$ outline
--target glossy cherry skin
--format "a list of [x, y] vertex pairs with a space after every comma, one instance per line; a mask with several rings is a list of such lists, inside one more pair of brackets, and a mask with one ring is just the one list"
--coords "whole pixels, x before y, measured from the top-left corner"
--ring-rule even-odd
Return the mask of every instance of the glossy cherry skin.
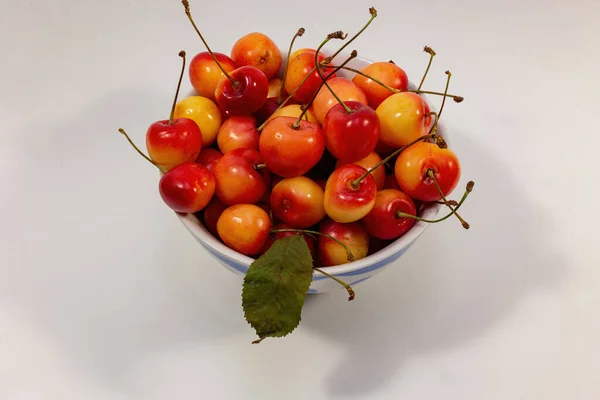
[[193, 120], [186, 118], [180, 118], [172, 120], [172, 124], [167, 120], [158, 121], [151, 124], [146, 133], [146, 146], [149, 156], [154, 162], [165, 170], [169, 170], [182, 163], [194, 161], [200, 152], [202, 147], [202, 135], [197, 125]]
[[224, 211], [228, 206], [221, 202], [217, 197], [214, 197], [204, 210], [203, 215], [204, 226], [211, 234], [217, 238], [219, 238], [217, 227], [217, 222], [219, 218]]
[[234, 45], [231, 52], [231, 57], [237, 67], [252, 66], [262, 71], [265, 75], [267, 79], [273, 78], [278, 72], [282, 64], [282, 56], [278, 47], [268, 36], [258, 32], [254, 32], [241, 37]]
[[[314, 237], [310, 235], [302, 233], [296, 232], [277, 232], [275, 235], [271, 234], [267, 239], [263, 247], [260, 252], [260, 254], [264, 254], [273, 244], [277, 240], [281, 239], [295, 235], [302, 235], [311, 253], [313, 260], [316, 260], [317, 254], [316, 245], [316, 241]], [[290, 226], [284, 223], [278, 223], [272, 227], [272, 230], [291, 229], [295, 229]]]
[[238, 204], [228, 208], [222, 213], [217, 222], [217, 228], [219, 236], [224, 243], [232, 249], [248, 256], [253, 256], [259, 253], [267, 240], [271, 227], [271, 221], [268, 214], [261, 208], [256, 205], [250, 204]]
[[270, 199], [270, 203], [273, 214], [278, 220], [289, 225], [294, 228], [303, 229], [315, 225], [325, 217], [324, 200], [324, 191], [315, 181], [303, 176], [286, 178], [278, 182], [272, 189]]
[[432, 170], [444, 196], [448, 196], [456, 187], [461, 175], [461, 166], [457, 155], [449, 149], [441, 149], [437, 144], [426, 142], [417, 142], [400, 153], [395, 164], [395, 176], [400, 189], [413, 199], [425, 202], [431, 202], [440, 200], [441, 196], [435, 185], [434, 180], [428, 176], [428, 171]]
[[265, 126], [260, 136], [259, 145], [260, 152], [269, 170], [282, 177], [288, 178], [303, 175], [316, 165], [323, 154], [325, 146], [324, 141], [324, 134], [318, 125], [304, 120], [300, 121], [299, 128], [295, 129], [293, 125], [297, 119], [292, 117], [279, 117], [269, 121]]
[[201, 151], [196, 160], [196, 164], [197, 163], [206, 167], [210, 172], [214, 174], [215, 170], [215, 166], [222, 157], [222, 153], [215, 149], [211, 148], [206, 148]]
[[264, 163], [263, 159], [258, 151], [253, 149], [239, 148], [223, 155], [215, 167], [215, 178], [216, 182], [215, 195], [224, 203], [229, 206], [243, 203], [252, 204], [258, 202], [263, 196], [266, 191], [269, 173], [267, 169], [255, 170], [256, 166]]
[[[378, 62], [368, 65], [360, 71], [364, 73], [394, 89], [405, 92], [408, 86], [408, 78], [404, 70], [393, 63], [389, 62]], [[375, 109], [387, 98], [394, 93], [382, 86], [371, 79], [357, 73], [352, 80], [364, 93], [367, 97], [369, 106]]]
[[159, 182], [159, 190], [161, 197], [166, 204], [173, 210], [180, 213], [195, 213], [205, 208], [211, 200], [215, 191], [215, 179], [213, 175], [206, 167], [192, 162], [186, 162], [175, 167], [165, 173], [161, 178]]
[[380, 104], [376, 110], [381, 126], [380, 139], [382, 143], [396, 149], [409, 144], [414, 140], [428, 133], [432, 121], [432, 117], [428, 115], [430, 108], [422, 97], [416, 93], [408, 92], [394, 94], [387, 98]]
[[[362, 167], [368, 170], [374, 167], [383, 160], [376, 152], [372, 152], [364, 158], [352, 163]], [[385, 183], [386, 173], [385, 169], [385, 165], [381, 165], [371, 172], [371, 174], [375, 181], [378, 190], [383, 189]], [[349, 163], [338, 160], [336, 164], [336, 168]]]
[[210, 99], [200, 96], [190, 96], [177, 102], [174, 112], [174, 118], [188, 118], [193, 120], [198, 126], [202, 134], [203, 147], [208, 147], [216, 140], [217, 134], [222, 122], [221, 114], [217, 105]]
[[228, 113], [228, 116], [243, 115], [247, 115], [255, 112], [263, 106], [267, 98], [268, 92], [268, 81], [264, 73], [255, 67], [249, 66], [243, 66], [233, 71], [229, 74], [234, 81], [238, 83], [236, 87], [227, 77], [223, 77], [220, 81], [215, 92], [216, 101], [220, 107]]
[[[367, 104], [367, 99], [363, 91], [350, 80], [346, 78], [337, 76], [339, 77], [330, 78], [328, 81], [329, 86], [338, 97], [344, 102], [354, 101]], [[323, 86], [318, 92], [316, 97], [311, 107], [311, 110], [318, 120], [320, 124], [323, 124], [325, 117], [331, 108], [338, 103], [338, 101], [327, 87]]]
[[397, 213], [400, 212], [416, 216], [416, 208], [412, 199], [407, 195], [400, 191], [392, 189], [385, 189], [378, 192], [376, 198], [374, 207], [362, 220], [363, 226], [369, 235], [373, 237], [386, 240], [398, 238], [408, 231], [415, 223], [415, 219], [407, 217], [398, 217]]
[[325, 141], [327, 149], [335, 158], [348, 162], [354, 162], [362, 159], [374, 151], [376, 145], [379, 138], [380, 130], [379, 118], [373, 109], [362, 103], [354, 101], [345, 102], [345, 105], [354, 112], [348, 114], [341, 104], [337, 104], [330, 109], [326, 116], [322, 127], [325, 134]]
[[393, 189], [400, 190], [400, 187], [399, 187], [394, 173], [393, 173], [386, 175], [384, 184], [383, 189]]
[[219, 148], [223, 154], [227, 153], [237, 148], [250, 148], [258, 150], [259, 137], [259, 133], [256, 126], [256, 119], [251, 116], [234, 116], [225, 121], [219, 130], [217, 141]]
[[[349, 249], [356, 261], [365, 258], [368, 254], [370, 238], [362, 226], [359, 222], [347, 223], [340, 223], [327, 219], [319, 225], [319, 232], [329, 235], [337, 239], [346, 245]], [[319, 235], [318, 240], [318, 256], [319, 264], [325, 267], [345, 264], [350, 262], [347, 257], [346, 250], [338, 243], [326, 237]]]
[[[290, 57], [290, 61], [296, 57], [298, 55], [302, 53], [309, 53], [314, 57], [315, 52], [316, 54], [316, 49], [310, 48], [302, 48], [293, 52]], [[319, 53], [324, 57], [322, 58], [325, 58], [325, 54], [324, 56], [323, 53]]]
[[[311, 72], [315, 66], [315, 53], [304, 52], [291, 59], [288, 65], [288, 70], [284, 84], [287, 92], [291, 95], [296, 88], [300, 85], [305, 76], [310, 75], [298, 90], [292, 97], [300, 104], [307, 104], [319, 89], [321, 85], [322, 80], [316, 69]], [[328, 76], [334, 70], [329, 67], [322, 67], [321, 70], [324, 77]], [[320, 54], [317, 61], [322, 62], [326, 56]], [[333, 78], [337, 75], [333, 74], [329, 79]]]
[[[208, 51], [199, 53], [191, 59], [188, 70], [190, 82], [195, 91], [201, 96], [208, 98], [215, 101], [215, 91], [219, 82], [224, 76], [222, 71]], [[233, 60], [224, 54], [214, 52], [215, 57], [226, 72], [229, 73], [236, 68]]]
[[352, 181], [356, 180], [368, 171], [362, 167], [354, 164], [346, 164], [335, 170], [328, 179], [326, 184], [324, 196], [324, 205], [327, 215], [333, 220], [337, 222], [346, 223], [358, 221], [371, 211], [375, 203], [375, 199], [377, 190], [374, 178], [370, 174], [361, 180], [357, 188], [353, 188]]
[[[301, 115], [303, 111], [300, 104], [291, 104], [290, 105], [288, 101], [287, 105], [276, 111], [269, 117], [268, 117], [267, 121], [280, 117], [284, 116], [289, 117], [294, 117], [296, 120]], [[314, 115], [310, 110], [307, 110], [302, 119], [316, 124], [320, 125], [318, 121]]]

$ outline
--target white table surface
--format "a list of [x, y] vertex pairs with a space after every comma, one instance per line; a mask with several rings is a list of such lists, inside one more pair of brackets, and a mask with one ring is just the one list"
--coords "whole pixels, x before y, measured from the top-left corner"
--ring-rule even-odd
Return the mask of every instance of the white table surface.
[[[476, 187], [463, 212], [473, 227], [465, 232], [454, 219], [430, 228], [422, 238], [392, 269], [357, 287], [357, 299], [349, 304], [341, 292], [309, 299], [300, 328], [288, 338], [251, 345], [255, 333], [244, 321], [240, 304], [240, 280], [211, 260], [159, 199], [156, 172], [130, 149], [116, 129], [124, 126], [140, 144], [149, 123], [168, 115], [180, 61], [176, 53], [183, 48], [190, 54], [203, 50], [178, 1], [3, 1], [0, 16], [0, 120], [0, 399], [170, 400], [175, 399], [499, 399], [600, 399], [600, 357], [599, 156], [600, 58], [598, 50], [600, 2], [596, 0], [414, 1], [381, 0], [374, 3], [380, 15], [355, 46], [363, 58], [396, 61], [417, 81], [428, 59], [421, 47], [431, 45], [438, 54], [425, 87], [443, 89], [446, 68], [454, 73], [450, 88], [467, 99], [460, 105], [449, 102], [443, 116], [464, 169], [461, 185], [474, 178]], [[191, 0], [192, 9], [213, 49], [227, 53], [237, 38], [251, 31], [264, 31], [284, 47], [300, 25], [308, 30], [297, 46], [315, 47], [327, 32], [338, 29], [354, 32], [368, 19], [366, 2], [307, 0], [303, 2], [203, 2]]]

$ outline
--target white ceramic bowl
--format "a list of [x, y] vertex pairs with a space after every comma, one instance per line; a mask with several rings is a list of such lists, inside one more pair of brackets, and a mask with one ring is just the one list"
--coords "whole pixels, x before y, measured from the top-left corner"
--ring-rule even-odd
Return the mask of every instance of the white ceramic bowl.
[[[365, 281], [390, 266], [401, 267], [401, 263], [396, 262], [415, 242], [427, 228], [428, 223], [417, 221], [409, 231], [383, 249], [360, 260], [337, 266], [327, 267], [327, 272], [339, 278], [353, 286]], [[184, 225], [193, 236], [208, 252], [213, 257], [223, 266], [237, 275], [243, 277], [251, 264], [254, 260], [229, 248], [209, 233], [200, 220], [192, 214], [184, 215], [176, 214]], [[335, 290], [344, 290], [340, 285], [315, 270], [309, 293], [317, 293]], [[426, 206], [419, 215], [426, 219], [435, 219], [441, 207], [438, 203]], [[356, 58], [346, 65], [359, 70], [372, 63], [366, 59]], [[354, 73], [341, 69], [337, 74], [351, 79]], [[438, 133], [447, 140], [443, 124], [438, 124]], [[348, 55], [340, 54], [336, 59], [345, 60]], [[424, 95], [432, 111], [436, 110]], [[287, 51], [282, 50], [284, 57], [283, 65], [285, 65], [285, 55]], [[414, 84], [410, 83], [408, 88], [415, 89]]]

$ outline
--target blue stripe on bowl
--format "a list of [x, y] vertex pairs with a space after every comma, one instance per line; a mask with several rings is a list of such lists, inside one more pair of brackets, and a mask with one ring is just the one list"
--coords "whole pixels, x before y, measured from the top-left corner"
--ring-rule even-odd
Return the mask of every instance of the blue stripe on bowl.
[[312, 288], [308, 290], [308, 293], [311, 294], [318, 293], [318, 290], [314, 289], [313, 290]]
[[355, 281], [351, 283], [350, 282], [350, 286], [353, 286], [365, 281], [371, 278], [371, 276], [367, 276], [367, 277], [362, 278]]

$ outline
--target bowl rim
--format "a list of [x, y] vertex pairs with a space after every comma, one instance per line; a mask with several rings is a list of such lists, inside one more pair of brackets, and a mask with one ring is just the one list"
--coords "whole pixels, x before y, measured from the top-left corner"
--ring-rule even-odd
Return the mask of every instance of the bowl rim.
[[[348, 274], [379, 263], [388, 259], [410, 246], [417, 238], [422, 235], [431, 223], [416, 221], [412, 228], [400, 237], [396, 239], [384, 248], [359, 260], [339, 265], [325, 267], [328, 274], [335, 275]], [[175, 212], [179, 220], [193, 235], [220, 255], [248, 268], [256, 259], [242, 254], [230, 248], [215, 237], [206, 229], [200, 218], [193, 214], [181, 214]], [[421, 213], [422, 218], [431, 220], [436, 218], [442, 208], [442, 204], [434, 203], [429, 203]], [[357, 57], [352, 60], [351, 64], [359, 63], [368, 65], [377, 62], [361, 57]], [[448, 142], [444, 122], [438, 122], [438, 133]], [[432, 111], [438, 111], [426, 94], [421, 93], [420, 96], [424, 98]], [[287, 50], [282, 51], [282, 68], [284, 68], [287, 57]], [[321, 272], [314, 270], [313, 277], [325, 277]], [[350, 55], [342, 52], [338, 55], [342, 60]], [[416, 86], [409, 80], [408, 87], [414, 90]], [[328, 51], [322, 51], [325, 55], [330, 55]], [[355, 75], [349, 71], [348, 75]]]

